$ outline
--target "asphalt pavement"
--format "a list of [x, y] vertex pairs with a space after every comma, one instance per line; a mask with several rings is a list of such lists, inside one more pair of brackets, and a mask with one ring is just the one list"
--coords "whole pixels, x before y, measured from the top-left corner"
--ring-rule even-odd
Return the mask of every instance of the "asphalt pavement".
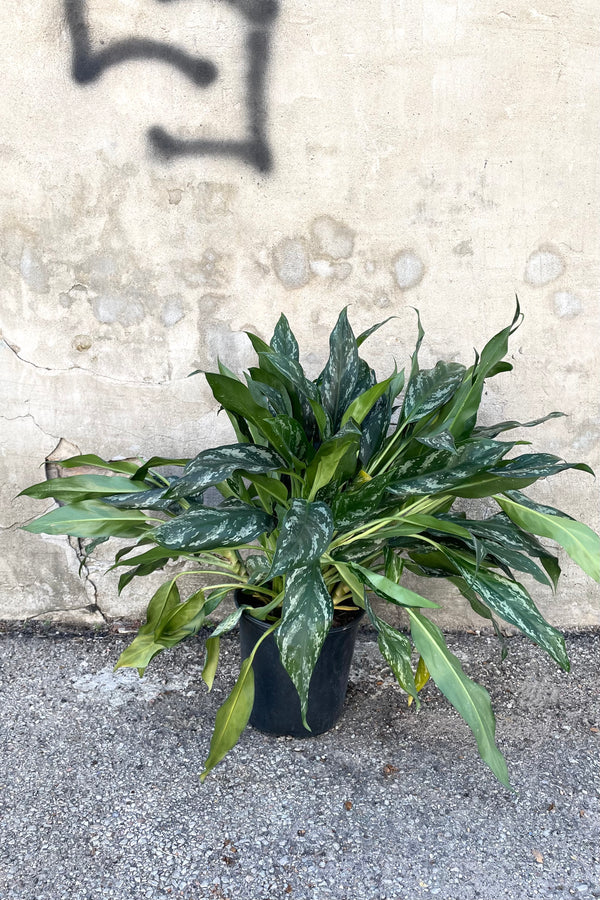
[[155, 659], [142, 680], [132, 671], [112, 672], [115, 661], [131, 636], [117, 633], [64, 633], [53, 627], [10, 625], [0, 633], [0, 892], [1, 900], [176, 900], [417, 900], [434, 896], [444, 900], [515, 900], [600, 897], [600, 634], [568, 635], [572, 672], [568, 677], [524, 638], [510, 638], [508, 658], [502, 663], [497, 640], [479, 635], [448, 636], [448, 643], [468, 673], [488, 687], [496, 711], [498, 744], [507, 759], [515, 793], [502, 787], [479, 758], [471, 732], [433, 685], [424, 688], [422, 710], [409, 709], [368, 630], [361, 632], [355, 654], [345, 711], [337, 727], [326, 735], [307, 739], [273, 738], [248, 728], [237, 746], [202, 785], [198, 777], [207, 754], [215, 712], [233, 684], [240, 657], [235, 633], [222, 640], [222, 662], [212, 694], [199, 679], [203, 661], [202, 639], [195, 639]]

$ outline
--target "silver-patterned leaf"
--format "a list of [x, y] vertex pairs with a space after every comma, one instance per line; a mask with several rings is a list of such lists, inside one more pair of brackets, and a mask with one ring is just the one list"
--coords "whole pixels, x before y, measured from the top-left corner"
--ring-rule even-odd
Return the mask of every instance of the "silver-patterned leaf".
[[253, 474], [263, 473], [283, 467], [285, 463], [280, 457], [268, 448], [246, 443], [239, 443], [205, 450], [198, 454], [185, 468], [182, 476], [172, 482], [165, 496], [170, 499], [193, 496], [225, 480], [238, 471], [244, 471]]
[[324, 503], [297, 499], [293, 501], [281, 524], [271, 570], [270, 577], [285, 574], [295, 569], [318, 561], [329, 545], [333, 531], [333, 516], [329, 507]]
[[236, 506], [223, 509], [206, 507], [190, 510], [154, 529], [151, 534], [156, 543], [169, 549], [194, 551], [241, 546], [261, 535], [272, 531], [275, 523], [273, 518], [258, 508], [241, 503]]
[[281, 661], [298, 691], [300, 702], [303, 724], [310, 731], [310, 726], [306, 719], [309, 686], [312, 674], [331, 624], [333, 616], [333, 604], [322, 577], [319, 562], [295, 569], [287, 575], [281, 622], [276, 633], [276, 641], [279, 649]]

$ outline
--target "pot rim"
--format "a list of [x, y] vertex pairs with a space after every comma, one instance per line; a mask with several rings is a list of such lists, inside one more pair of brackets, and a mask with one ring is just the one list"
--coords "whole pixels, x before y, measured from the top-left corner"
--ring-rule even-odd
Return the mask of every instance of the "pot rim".
[[[329, 633], [339, 633], [354, 628], [364, 618], [366, 610], [356, 607], [358, 615], [355, 615], [351, 621], [345, 624], [330, 627]], [[270, 623], [256, 618], [244, 609], [242, 616], [250, 620], [258, 626], [265, 630], [270, 627]], [[240, 588], [236, 588], [234, 592], [234, 602], [238, 608], [242, 605], [239, 600], [239, 596], [243, 595], [246, 592]]]

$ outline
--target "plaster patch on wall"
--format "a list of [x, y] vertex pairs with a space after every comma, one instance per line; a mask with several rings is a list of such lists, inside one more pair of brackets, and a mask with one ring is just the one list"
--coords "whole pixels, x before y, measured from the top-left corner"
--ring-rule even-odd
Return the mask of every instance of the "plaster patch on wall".
[[168, 189], [168, 197], [170, 205], [178, 205], [181, 201], [183, 194], [182, 189], [177, 188]]
[[307, 284], [311, 276], [310, 271], [308, 247], [304, 238], [284, 238], [273, 248], [273, 263], [276, 276], [287, 289], [297, 289]]
[[412, 250], [402, 250], [395, 258], [392, 263], [396, 281], [399, 287], [403, 290], [407, 290], [419, 284], [424, 276], [425, 268], [421, 259]]
[[181, 300], [177, 296], [164, 301], [161, 313], [161, 320], [166, 327], [171, 327], [184, 318], [185, 314]]
[[143, 320], [145, 316], [144, 306], [137, 300], [113, 294], [101, 294], [90, 301], [94, 315], [100, 323], [111, 324], [117, 322], [126, 327], [136, 324]]
[[202, 340], [207, 349], [209, 357], [214, 365], [220, 359], [234, 372], [238, 372], [255, 363], [255, 355], [247, 335], [243, 332], [233, 332], [226, 324], [214, 322], [208, 325], [202, 336]]
[[568, 291], [556, 291], [553, 296], [554, 309], [557, 316], [564, 318], [572, 318], [582, 313], [583, 305], [579, 297]]
[[452, 248], [452, 253], [460, 257], [473, 256], [472, 240], [468, 239], [461, 242]]
[[39, 252], [29, 246], [25, 246], [22, 252], [19, 269], [22, 277], [32, 291], [39, 293], [49, 293], [49, 280], [47, 271]]
[[75, 301], [87, 299], [88, 294], [88, 290], [86, 286], [77, 282], [66, 292], [62, 292], [59, 296], [59, 301], [63, 307], [70, 308]]
[[563, 274], [565, 267], [564, 262], [558, 251], [550, 246], [543, 246], [531, 254], [527, 261], [525, 271], [525, 281], [534, 286], [542, 286], [555, 280]]
[[312, 259], [310, 265], [311, 271], [316, 275], [323, 278], [335, 278], [341, 280], [346, 279], [352, 272], [352, 265], [347, 262], [334, 263], [327, 259]]
[[316, 253], [335, 259], [349, 259], [353, 254], [355, 234], [348, 226], [328, 216], [321, 216], [314, 220], [311, 227], [311, 233]]

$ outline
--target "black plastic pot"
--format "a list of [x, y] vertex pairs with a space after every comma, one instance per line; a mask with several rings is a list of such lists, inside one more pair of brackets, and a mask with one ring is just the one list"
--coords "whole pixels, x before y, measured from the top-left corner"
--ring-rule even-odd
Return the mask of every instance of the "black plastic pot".
[[[255, 696], [253, 709], [249, 720], [251, 725], [261, 731], [277, 735], [288, 735], [296, 737], [307, 737], [323, 733], [332, 728], [342, 714], [349, 673], [358, 627], [365, 613], [361, 612], [348, 624], [331, 629], [324, 643], [310, 682], [307, 719], [312, 731], [307, 731], [302, 724], [299, 699], [295, 686], [281, 663], [274, 635], [269, 635], [259, 647], [252, 663], [255, 682]], [[240, 635], [242, 659], [249, 656], [258, 640], [268, 628], [270, 624], [257, 620], [244, 611], [240, 620]], [[236, 591], [236, 602], [241, 606], [244, 601], [243, 595]]]

